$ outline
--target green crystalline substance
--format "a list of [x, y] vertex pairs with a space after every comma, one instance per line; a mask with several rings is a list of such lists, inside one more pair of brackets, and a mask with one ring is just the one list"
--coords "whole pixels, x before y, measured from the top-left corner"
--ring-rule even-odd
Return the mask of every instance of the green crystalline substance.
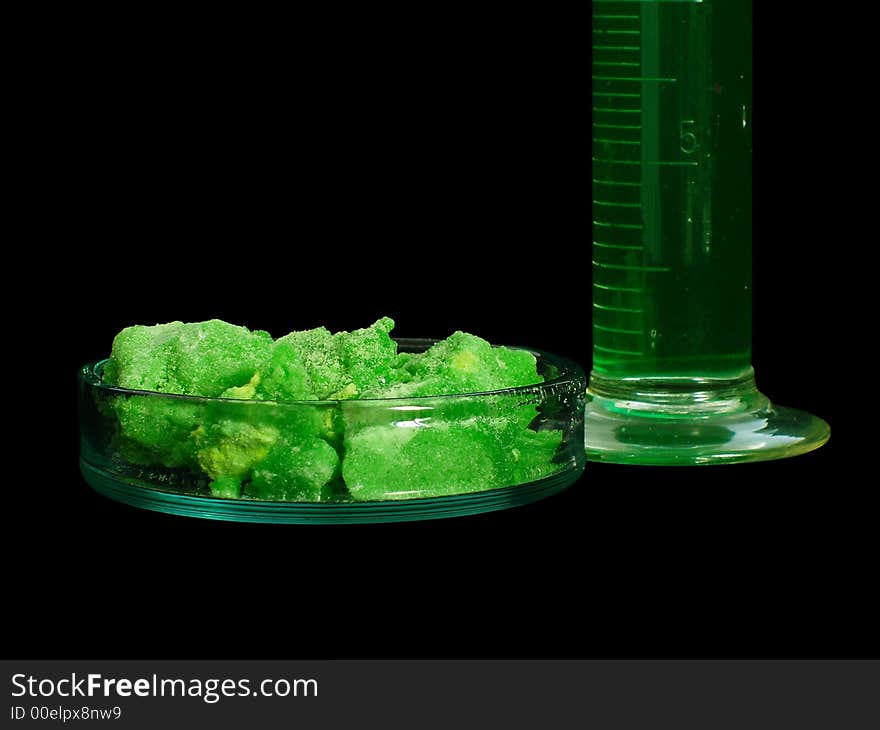
[[445, 496], [475, 491], [475, 487], [487, 488], [510, 486], [545, 477], [557, 470], [552, 460], [563, 438], [560, 431], [537, 432], [521, 428], [514, 419], [480, 417], [465, 421], [455, 421], [405, 428], [393, 425], [369, 426], [346, 434], [346, 455], [343, 464], [343, 476], [349, 492], [355, 500], [402, 499]]
[[416, 497], [453, 495], [474, 490], [475, 485], [491, 485], [497, 482], [491, 436], [477, 427], [470, 428], [454, 423], [444, 423], [434, 428], [404, 428], [389, 426], [368, 427], [346, 436], [346, 455], [343, 464], [343, 477], [350, 493], [355, 500], [408, 499]]
[[391, 376], [397, 357], [397, 345], [391, 338], [389, 333], [395, 325], [392, 319], [384, 317], [369, 328], [357, 330], [350, 333], [344, 332], [335, 334], [339, 354], [349, 382], [338, 392], [345, 393], [343, 398], [354, 397], [373, 391], [385, 385]]
[[250, 477], [254, 468], [265, 459], [279, 437], [279, 431], [271, 426], [244, 422], [229, 418], [219, 418], [199, 430], [195, 438], [197, 449], [197, 460], [203, 471], [215, 481], [233, 479], [241, 481]]
[[205, 424], [195, 433], [198, 463], [206, 474], [211, 477], [210, 490], [213, 496], [236, 498], [244, 494], [253, 498], [292, 501], [323, 501], [332, 493], [324, 489], [337, 472], [339, 459], [334, 447], [321, 438], [327, 435], [326, 418], [317, 410], [292, 407], [273, 403], [253, 404], [261, 378], [256, 373], [247, 386], [224, 390], [223, 398], [248, 400], [242, 403], [212, 403], [205, 411]]
[[259, 373], [258, 384], [252, 397], [256, 397], [256, 389], [258, 386], [260, 395], [263, 399], [272, 400], [302, 400], [311, 399], [313, 390], [304, 364], [294, 348], [289, 342], [279, 340], [274, 346], [268, 362], [262, 365]]
[[302, 387], [296, 379], [296, 393], [280, 388], [277, 392], [289, 399], [301, 398], [314, 399], [349, 399], [376, 389], [385, 383], [389, 377], [397, 356], [397, 347], [389, 334], [394, 325], [394, 321], [387, 317], [381, 319], [369, 328], [333, 334], [323, 327], [301, 332], [293, 332], [279, 339], [276, 346], [284, 349], [285, 356], [302, 368]]
[[[553, 461], [564, 436], [559, 430], [539, 430], [540, 413], [530, 389], [439, 401], [428, 396], [488, 392], [541, 383], [534, 356], [530, 352], [494, 346], [475, 335], [458, 332], [421, 353], [399, 353], [390, 333], [395, 323], [386, 316], [368, 328], [333, 334], [324, 327], [290, 333], [275, 340], [267, 333], [216, 321], [128, 327], [117, 335], [103, 375], [106, 383], [128, 389], [207, 397], [206, 401], [132, 394], [114, 395], [101, 409], [115, 416], [118, 432], [114, 442], [118, 456], [132, 464], [189, 469], [206, 480], [214, 497], [307, 502], [400, 499], [443, 496], [514, 485], [545, 477], [561, 468]], [[394, 408], [358, 407], [361, 398], [413, 398], [402, 411], [417, 410], [414, 416], [397, 415]], [[290, 401], [325, 401], [306, 408]]]
[[559, 469], [552, 461], [561, 444], [563, 435], [560, 430], [543, 430], [537, 431], [521, 427], [516, 418], [497, 418], [492, 425], [496, 435], [496, 443], [498, 448], [496, 465], [499, 481], [509, 485], [520, 484], [544, 478]]
[[[423, 353], [401, 353], [386, 385], [370, 392], [370, 397], [410, 397], [457, 393], [481, 393], [541, 383], [543, 379], [537, 372], [535, 357], [530, 352], [503, 347], [496, 347], [480, 337], [458, 331], [448, 338], [435, 344]], [[508, 394], [486, 395], [444, 405], [443, 418], [459, 420], [471, 417], [504, 414], [525, 428], [536, 418], [538, 412], [527, 395], [520, 393], [514, 396]]]
[[329, 482], [336, 476], [339, 466], [339, 458], [334, 448], [325, 441], [318, 438], [292, 443], [282, 439], [254, 469], [252, 478], [245, 488], [246, 496], [267, 500], [304, 501], [327, 501], [334, 494]]
[[[319, 400], [326, 399], [332, 394], [343, 388], [346, 383], [346, 376], [337, 345], [332, 334], [324, 326], [315, 329], [291, 333], [279, 339], [277, 344], [302, 368], [303, 376], [302, 384], [296, 383], [296, 393], [303, 392], [306, 398]], [[285, 395], [285, 391], [281, 389], [278, 394]]]
[[[105, 382], [125, 388], [183, 395], [220, 396], [226, 389], [248, 383], [260, 363], [266, 360], [272, 348], [272, 337], [264, 332], [255, 332], [217, 320], [187, 324], [176, 322], [162, 325], [129, 327], [118, 334], [104, 372]], [[121, 454], [137, 463], [152, 461], [168, 467], [191, 465], [198, 462], [197, 448], [194, 437], [202, 421], [199, 405], [180, 399], [132, 395], [114, 399], [111, 404], [119, 423]]]
[[539, 383], [543, 379], [536, 373], [536, 358], [527, 351], [493, 346], [487, 341], [477, 336], [458, 331], [448, 338], [435, 344], [423, 353], [404, 353], [393, 370], [387, 386], [374, 389], [370, 392], [377, 397], [403, 397], [460, 393], [476, 393]]
[[106, 366], [104, 376], [106, 381], [125, 388], [191, 395], [218, 396], [227, 388], [243, 385], [249, 381], [259, 366], [267, 360], [273, 345], [272, 337], [266, 332], [249, 330], [217, 320], [185, 324], [180, 322], [151, 326], [134, 326], [122, 330], [114, 340], [111, 356]]
[[119, 439], [119, 452], [126, 460], [136, 464], [146, 465], [157, 463], [171, 468], [194, 465], [196, 461], [192, 440], [192, 435], [200, 425], [203, 411], [199, 405], [180, 399], [164, 397], [134, 395], [112, 399], [110, 406], [116, 417], [120, 428]]

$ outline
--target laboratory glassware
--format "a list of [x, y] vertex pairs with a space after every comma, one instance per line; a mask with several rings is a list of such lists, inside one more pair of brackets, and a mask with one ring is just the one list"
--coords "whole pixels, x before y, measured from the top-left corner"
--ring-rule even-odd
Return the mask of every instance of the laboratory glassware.
[[594, 0], [592, 8], [592, 169], [593, 367], [590, 378], [586, 424], [587, 457], [591, 460], [643, 464], [697, 464], [763, 460], [795, 455], [820, 447], [830, 436], [826, 422], [802, 411], [774, 406], [757, 388], [751, 363], [752, 129], [752, 4], [750, 0]]

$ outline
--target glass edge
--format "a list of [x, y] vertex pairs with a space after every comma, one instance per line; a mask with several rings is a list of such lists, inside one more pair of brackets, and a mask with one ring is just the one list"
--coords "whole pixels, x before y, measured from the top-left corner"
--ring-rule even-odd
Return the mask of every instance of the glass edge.
[[215, 508], [235, 512], [285, 512], [290, 511], [315, 514], [333, 512], [347, 513], [368, 512], [384, 509], [395, 511], [406, 511], [410, 509], [429, 509], [433, 506], [448, 508], [457, 505], [464, 505], [483, 500], [490, 500], [524, 491], [552, 487], [562, 482], [575, 483], [584, 473], [587, 460], [583, 458], [565, 468], [541, 478], [523, 483], [440, 496], [418, 497], [396, 500], [353, 500], [349, 502], [302, 502], [246, 499], [229, 499], [205, 495], [188, 494], [160, 488], [150, 484], [144, 484], [105, 471], [80, 458], [80, 470], [85, 480], [93, 489], [97, 488], [93, 482], [95, 478], [112, 483], [117, 489], [128, 490], [134, 495], [181, 503], [210, 510]]

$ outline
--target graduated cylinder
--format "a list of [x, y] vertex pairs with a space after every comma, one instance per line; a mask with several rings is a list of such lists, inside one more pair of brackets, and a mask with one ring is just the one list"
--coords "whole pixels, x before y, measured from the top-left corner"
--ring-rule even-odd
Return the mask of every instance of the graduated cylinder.
[[756, 387], [751, 363], [752, 139], [752, 4], [750, 0], [593, 1], [592, 125], [593, 359], [586, 413], [586, 450], [589, 459], [636, 464], [704, 464], [773, 459], [807, 452], [828, 440], [829, 430], [825, 422], [805, 412], [774, 406]]
[[728, 0], [636, 2], [593, 2], [592, 162], [594, 378], [742, 378], [751, 373], [751, 265], [752, 23], [750, 2]]

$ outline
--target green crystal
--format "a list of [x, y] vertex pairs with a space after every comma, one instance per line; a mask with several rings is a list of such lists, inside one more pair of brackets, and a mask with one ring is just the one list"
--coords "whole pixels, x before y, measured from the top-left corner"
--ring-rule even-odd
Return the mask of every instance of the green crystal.
[[403, 499], [418, 497], [436, 497], [519, 484], [546, 476], [557, 469], [552, 461], [563, 435], [558, 431], [535, 432], [518, 424], [515, 418], [490, 418], [478, 417], [462, 421], [448, 421], [425, 418], [420, 426], [403, 425], [399, 422], [346, 431], [343, 476], [351, 496], [357, 500]]
[[333, 334], [323, 327], [301, 332], [293, 332], [279, 339], [276, 347], [284, 347], [285, 358], [291, 358], [303, 368], [303, 385], [301, 398], [320, 399], [348, 399], [366, 391], [374, 390], [386, 382], [394, 365], [397, 354], [396, 344], [388, 335], [394, 325], [394, 321], [387, 317], [381, 319], [369, 328]]
[[291, 333], [279, 339], [277, 344], [304, 369], [304, 391], [308, 399], [326, 399], [333, 393], [344, 387], [346, 379], [341, 358], [332, 334], [324, 326], [310, 330]]
[[325, 488], [337, 474], [340, 459], [333, 447], [321, 439], [310, 439], [299, 443], [290, 443], [285, 440], [280, 441], [260, 464], [254, 469], [252, 479], [244, 488], [247, 495], [258, 499], [296, 501], [326, 501], [332, 493]]
[[271, 336], [267, 332], [249, 330], [217, 320], [186, 324], [177, 322], [149, 327], [135, 326], [124, 329], [114, 340], [112, 353], [105, 370], [105, 377], [109, 383], [126, 388], [192, 395], [218, 396], [227, 388], [243, 385], [249, 381], [259, 366], [267, 360], [273, 344]]
[[537, 374], [535, 357], [527, 351], [495, 346], [477, 336], [458, 331], [448, 338], [435, 344], [423, 353], [418, 354], [408, 353], [402, 356], [397, 368], [393, 372], [394, 378], [385, 389], [376, 389], [375, 393], [383, 397], [401, 397], [458, 393], [475, 393], [540, 383], [542, 378]]
[[210, 487], [212, 496], [230, 499], [238, 499], [241, 495], [241, 480], [234, 477], [222, 477], [212, 481]]
[[222, 418], [202, 427], [196, 432], [197, 460], [202, 469], [214, 480], [224, 478], [236, 478], [240, 481], [249, 477], [254, 467], [264, 459], [280, 436], [277, 429], [269, 425], [249, 423], [227, 418]]
[[[270, 359], [260, 368], [258, 389], [260, 398], [270, 400], [303, 400], [312, 398], [312, 386], [303, 362], [292, 345], [288, 342], [279, 340], [274, 346]], [[253, 397], [257, 397], [256, 389]]]
[[353, 397], [370, 392], [384, 385], [390, 377], [397, 357], [397, 345], [389, 336], [395, 322], [386, 316], [368, 328], [356, 330], [350, 333], [341, 332], [334, 335], [343, 365], [350, 381], [343, 390], [353, 386]]
[[496, 481], [496, 471], [489, 437], [476, 427], [468, 428], [455, 423], [443, 423], [434, 428], [398, 428], [391, 426], [368, 427], [346, 436], [346, 453], [343, 465], [343, 476], [352, 498], [359, 500], [406, 499], [417, 497], [452, 495], [493, 485]]
[[495, 433], [498, 450], [496, 464], [499, 480], [509, 485], [519, 484], [543, 478], [556, 471], [557, 467], [552, 461], [562, 441], [563, 432], [556, 430], [546, 430], [536, 431], [523, 427], [513, 418], [505, 419], [499, 418], [494, 420], [492, 427]]
[[[118, 334], [104, 372], [105, 382], [125, 388], [210, 398], [202, 403], [166, 396], [115, 395], [104, 408], [118, 419], [118, 455], [134, 464], [189, 468], [209, 478], [210, 492], [216, 497], [318, 502], [333, 499], [375, 500], [441, 496], [507, 486], [541, 478], [558, 469], [553, 460], [563, 437], [560, 431], [534, 429], [539, 415], [534, 395], [527, 387], [515, 393], [436, 399], [427, 396], [494, 391], [540, 383], [534, 356], [526, 351], [493, 346], [481, 338], [459, 331], [420, 354], [399, 353], [389, 334], [395, 322], [384, 317], [368, 328], [333, 334], [324, 327], [289, 334], [273, 341], [271, 335], [218, 321], [129, 327]], [[358, 399], [416, 397], [418, 405], [390, 408], [360, 407]], [[328, 401], [305, 407], [289, 402]]]
[[143, 396], [133, 395], [113, 398], [104, 410], [114, 414], [119, 425], [117, 444], [120, 455], [127, 461], [139, 465], [159, 464], [172, 468], [194, 465], [196, 461], [191, 436], [202, 421], [202, 407], [198, 404], [172, 397]]

